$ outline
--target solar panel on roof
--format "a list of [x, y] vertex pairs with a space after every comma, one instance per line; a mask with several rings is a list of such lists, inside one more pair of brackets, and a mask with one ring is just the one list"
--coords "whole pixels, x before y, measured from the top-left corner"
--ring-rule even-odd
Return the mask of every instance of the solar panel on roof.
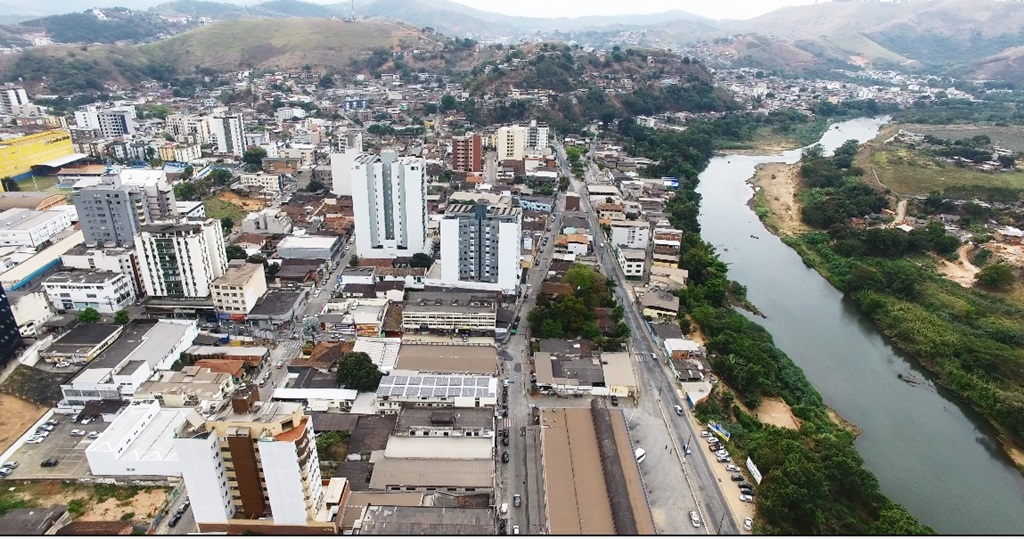
[[395, 376], [393, 380], [393, 384], [396, 385], [407, 385], [409, 380], [409, 377], [403, 376]]
[[392, 387], [390, 392], [390, 396], [401, 396], [405, 394], [405, 388], [403, 387]]
[[475, 384], [473, 384], [477, 387], [482, 387], [486, 388], [489, 384], [489, 379], [485, 378], [475, 378]]
[[421, 385], [422, 381], [422, 377], [410, 377], [408, 383], [408, 385], [413, 386], [417, 386]]
[[434, 386], [436, 383], [435, 377], [431, 376], [425, 376], [421, 378], [423, 383], [423, 385], [430, 386]]
[[448, 386], [461, 386], [462, 384], [462, 378], [460, 377], [451, 377], [448, 381]]
[[478, 388], [480, 387], [476, 388], [476, 392], [475, 396], [478, 397], [487, 397], [488, 395], [488, 390], [485, 388]]

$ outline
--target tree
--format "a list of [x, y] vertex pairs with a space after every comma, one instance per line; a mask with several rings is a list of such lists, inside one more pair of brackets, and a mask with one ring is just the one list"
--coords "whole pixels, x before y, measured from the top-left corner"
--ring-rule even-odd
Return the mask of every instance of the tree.
[[454, 96], [450, 94], [444, 94], [441, 99], [440, 104], [440, 110], [445, 112], [453, 110], [457, 107], [457, 102]]
[[982, 269], [976, 276], [976, 283], [980, 286], [995, 290], [1006, 290], [1013, 284], [1015, 277], [1013, 269], [1009, 266], [1005, 264], [993, 264]]
[[226, 216], [221, 219], [221, 223], [223, 231], [228, 232], [233, 231], [234, 221], [231, 217]]
[[361, 352], [352, 352], [345, 355], [340, 364], [337, 373], [337, 382], [349, 389], [353, 389], [362, 392], [369, 392], [376, 391], [384, 375], [372, 361], [368, 354]]
[[325, 74], [319, 81], [318, 86], [323, 89], [328, 89], [334, 87], [334, 79], [333, 75], [329, 74]]
[[233, 179], [233, 175], [229, 170], [218, 168], [211, 171], [205, 179], [207, 181], [214, 185], [221, 186], [229, 184]]
[[6, 177], [0, 180], [0, 184], [5, 192], [15, 192], [20, 191], [20, 187], [17, 181], [10, 177]]
[[80, 323], [87, 324], [98, 324], [101, 320], [101, 314], [95, 309], [90, 307], [79, 312], [77, 318]]
[[113, 318], [114, 323], [120, 325], [126, 325], [129, 323], [130, 319], [129, 313], [123, 309], [116, 312]]
[[247, 171], [254, 172], [262, 169], [262, 159], [266, 157], [267, 153], [264, 148], [257, 146], [252, 146], [244, 151], [242, 158], [242, 162], [245, 163]]
[[227, 260], [243, 259], [243, 260], [248, 258], [248, 254], [246, 252], [242, 247], [235, 245], [227, 245], [226, 250]]
[[353, 267], [358, 266], [360, 261], [360, 257], [356, 254], [352, 254], [349, 260], [349, 265]]
[[326, 185], [321, 181], [317, 179], [311, 179], [310, 181], [304, 189], [305, 191], [310, 192], [318, 192], [326, 190]]
[[415, 253], [412, 258], [410, 265], [411, 267], [422, 268], [429, 268], [433, 265], [434, 261], [433, 257], [425, 253]]

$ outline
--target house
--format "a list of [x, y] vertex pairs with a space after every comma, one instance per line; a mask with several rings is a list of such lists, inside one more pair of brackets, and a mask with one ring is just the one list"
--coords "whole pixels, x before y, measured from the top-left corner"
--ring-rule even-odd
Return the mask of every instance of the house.
[[635, 249], [618, 249], [618, 261], [621, 268], [627, 279], [631, 278], [638, 279], [643, 277], [645, 268], [646, 258], [646, 251]]
[[654, 320], [661, 319], [673, 319], [678, 316], [680, 301], [678, 296], [667, 291], [659, 290], [650, 290], [646, 292], [639, 292], [638, 295], [644, 317]]

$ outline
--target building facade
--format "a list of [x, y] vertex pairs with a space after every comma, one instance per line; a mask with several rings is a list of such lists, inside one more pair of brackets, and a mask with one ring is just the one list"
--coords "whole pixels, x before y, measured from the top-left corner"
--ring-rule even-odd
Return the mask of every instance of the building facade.
[[6, 365], [15, 355], [22, 343], [22, 339], [9, 301], [5, 290], [0, 285], [0, 365]]
[[393, 151], [385, 151], [378, 155], [363, 154], [354, 160], [352, 171], [352, 188], [357, 254], [364, 258], [388, 258], [403, 257], [427, 251], [426, 223], [427, 219], [425, 174], [425, 162], [422, 158], [400, 157]]
[[440, 224], [441, 246], [442, 280], [446, 285], [454, 286], [461, 282], [493, 283], [496, 289], [509, 294], [516, 292], [521, 276], [520, 249], [522, 230], [522, 214], [520, 209], [479, 204], [475, 206], [456, 204], [448, 208]]
[[220, 220], [209, 219], [203, 222], [183, 222], [179, 224], [147, 225], [142, 227], [134, 240], [147, 295], [161, 297], [184, 298], [203, 298], [211, 296], [210, 284], [227, 271], [227, 259]]
[[452, 169], [461, 172], [481, 172], [483, 168], [482, 143], [480, 134], [471, 134], [464, 136], [456, 136], [452, 138]]
[[134, 245], [136, 235], [145, 218], [147, 205], [141, 192], [124, 187], [117, 176], [111, 176], [104, 179], [102, 184], [80, 190], [73, 201], [79, 216], [80, 225], [87, 245], [93, 245], [113, 247], [125, 247]]
[[238, 115], [222, 114], [216, 114], [207, 118], [211, 142], [216, 146], [216, 153], [241, 157], [245, 149], [244, 139], [245, 133], [242, 117]]
[[48, 277], [43, 283], [43, 288], [51, 304], [55, 309], [69, 311], [80, 311], [88, 308], [92, 308], [103, 314], [112, 314], [136, 302], [131, 276], [127, 274], [104, 271], [80, 271], [78, 272], [61, 272]]
[[61, 210], [38, 211], [21, 208], [12, 208], [0, 213], [0, 246], [17, 246], [37, 248], [57, 234], [70, 228], [72, 223], [71, 213]]
[[106, 108], [88, 105], [75, 112], [75, 121], [77, 126], [92, 129], [98, 129], [104, 138], [115, 138], [129, 136], [136, 132], [136, 110], [134, 106], [122, 106]]
[[642, 221], [612, 221], [610, 224], [611, 229], [610, 238], [613, 244], [617, 246], [621, 246], [632, 249], [646, 249], [650, 239], [650, 223]]
[[129, 277], [132, 293], [137, 299], [141, 299], [145, 294], [145, 290], [138, 264], [136, 254], [133, 248], [91, 248], [81, 245], [62, 255], [61, 260], [65, 268], [74, 269], [108, 271], [106, 272], [122, 273]]
[[67, 157], [74, 155], [74, 148], [70, 132], [65, 129], [57, 129], [16, 138], [0, 142], [0, 177], [10, 177], [16, 180], [26, 179], [32, 175], [32, 166]]
[[258, 301], [267, 291], [267, 285], [263, 265], [247, 263], [243, 261], [233, 261], [229, 266], [225, 274], [211, 283], [211, 291], [215, 309], [220, 313], [224, 313], [230, 316], [240, 317], [248, 314]]
[[524, 158], [527, 138], [527, 128], [517, 125], [503, 126], [498, 129], [495, 139], [497, 152], [497, 160], [502, 161], [511, 160], [520, 161]]

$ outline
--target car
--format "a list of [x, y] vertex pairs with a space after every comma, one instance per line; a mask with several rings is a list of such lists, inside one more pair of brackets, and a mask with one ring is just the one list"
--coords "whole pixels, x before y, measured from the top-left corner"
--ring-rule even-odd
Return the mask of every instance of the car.
[[515, 535], [519, 535], [520, 533], [520, 528], [518, 525], [514, 525], [512, 529], [512, 534]]
[[278, 361], [275, 366], [276, 369], [280, 369], [284, 366], [284, 362], [282, 361]]
[[49, 458], [41, 462], [41, 467], [54, 467], [58, 465], [59, 464], [59, 460], [55, 458]]
[[702, 431], [701, 430], [700, 435], [702, 438], [708, 438], [712, 436], [712, 435], [713, 434], [708, 431]]
[[753, 485], [750, 484], [745, 482], [741, 482], [738, 486], [742, 489], [754, 489]]
[[733, 464], [730, 464], [726, 466], [726, 470], [732, 472], [740, 472], [741, 470], [739, 467]]
[[44, 424], [37, 428], [50, 432], [52, 432], [55, 428], [55, 426], [50, 424]]
[[740, 494], [739, 497], [740, 501], [753, 503], [754, 499], [752, 495], [744, 494]]
[[517, 493], [516, 493], [513, 498], [513, 503], [514, 507], [520, 507], [521, 505], [521, 495]]
[[744, 519], [743, 524], [743, 529], [746, 531], [751, 531], [752, 529], [752, 518], [748, 516]]
[[674, 405], [674, 409], [676, 414], [679, 416], [683, 416], [684, 412], [682, 407], [678, 405]]
[[714, 444], [708, 447], [712, 451], [713, 451], [717, 452], [723, 450], [724, 448], [719, 442], [718, 444]]
[[81, 429], [74, 429], [70, 432], [70, 436], [75, 437], [81, 437], [86, 435], [86, 431], [85, 431]]
[[731, 461], [730, 457], [722, 456], [716, 456], [717, 461], [723, 463], [727, 462], [731, 462]]
[[744, 477], [740, 474], [734, 474], [729, 477], [733, 481], [739, 482], [744, 480]]
[[187, 500], [179, 506], [176, 511], [177, 514], [183, 514], [190, 506], [190, 501]]
[[172, 528], [179, 522], [183, 514], [179, 513], [175, 513], [170, 519], [168, 523], [168, 526]]
[[726, 450], [723, 449], [721, 450], [716, 451], [716, 455], [718, 456], [722, 456], [726, 457], [730, 456], [729, 452]]
[[720, 440], [716, 437], [712, 435], [712, 436], [707, 437], [706, 440], [709, 445], [720, 443]]
[[501, 459], [503, 463], [508, 463], [510, 460], [510, 455], [508, 451], [503, 451], [502, 456], [501, 454]]
[[85, 418], [80, 421], [81, 424], [86, 425], [92, 422], [94, 420], [91, 418]]
[[689, 444], [684, 444], [684, 451], [686, 455], [690, 455], [692, 452], [691, 448]]
[[12, 474], [14, 470], [7, 468], [0, 468], [0, 477], [6, 477]]
[[97, 431], [90, 431], [87, 436], [87, 437], [91, 439], [95, 439], [99, 437], [100, 433]]
[[509, 439], [507, 436], [502, 438], [502, 444], [507, 447], [508, 445], [509, 447]]
[[611, 404], [614, 406], [618, 406], [619, 404], [619, 402], [618, 397], [614, 396], [611, 399]]
[[60, 424], [59, 420], [55, 419], [50, 419], [43, 424], [47, 425], [56, 426]]
[[653, 360], [657, 360], [657, 354], [652, 352], [651, 355], [651, 359]]
[[4, 468], [15, 469], [20, 465], [17, 461], [10, 461], [0, 466], [0, 468]]
[[43, 442], [45, 440], [42, 438], [32, 438], [28, 440], [27, 439], [26, 443], [31, 444], [39, 444]]
[[699, 515], [696, 511], [690, 511], [689, 515], [691, 520], [691, 524], [692, 524], [694, 528], [700, 528], [701, 522]]

